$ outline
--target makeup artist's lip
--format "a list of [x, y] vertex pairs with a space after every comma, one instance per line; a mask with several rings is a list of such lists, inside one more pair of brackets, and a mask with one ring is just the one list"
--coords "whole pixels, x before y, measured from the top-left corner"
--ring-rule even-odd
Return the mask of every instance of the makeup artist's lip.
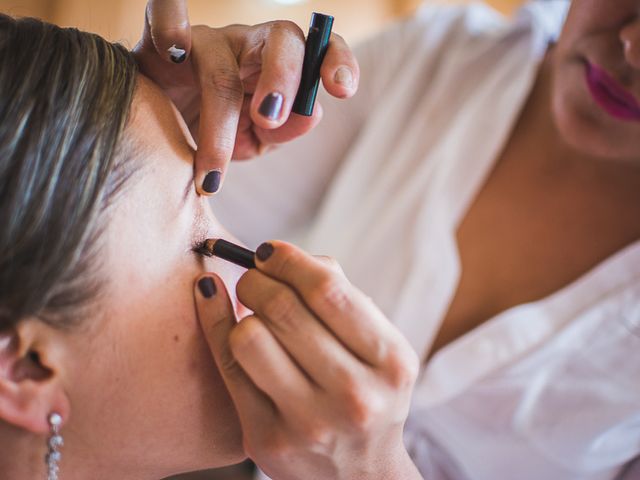
[[590, 93], [598, 105], [610, 115], [615, 118], [628, 121], [640, 121], [640, 104], [637, 99], [616, 80], [602, 68], [587, 62], [586, 67], [586, 80]]

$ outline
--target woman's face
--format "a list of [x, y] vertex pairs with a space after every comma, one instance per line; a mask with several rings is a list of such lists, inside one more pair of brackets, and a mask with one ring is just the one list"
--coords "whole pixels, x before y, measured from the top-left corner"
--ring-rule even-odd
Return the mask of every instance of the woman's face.
[[573, 0], [564, 29], [553, 54], [554, 63], [552, 105], [556, 123], [562, 135], [569, 144], [583, 152], [606, 158], [640, 161], [640, 0]]
[[158, 478], [174, 472], [236, 463], [243, 458], [239, 425], [235, 411], [200, 330], [194, 307], [193, 287], [197, 275], [205, 269], [218, 273], [233, 290], [241, 271], [238, 267], [215, 260], [201, 258], [191, 250], [193, 245], [207, 237], [229, 237], [215, 219], [205, 198], [197, 196], [193, 184], [193, 140], [173, 105], [150, 81], [140, 76], [127, 135], [137, 144], [133, 156], [142, 166], [128, 182], [111, 210], [104, 238], [106, 249], [102, 257], [107, 283], [98, 301], [105, 318], [85, 320], [86, 328], [72, 335], [65, 381], [71, 404], [71, 416], [64, 428], [66, 442], [62, 468], [74, 471], [72, 464], [83, 461], [94, 468], [97, 461], [114, 478], [136, 478], [136, 472], [146, 476], [151, 472]]

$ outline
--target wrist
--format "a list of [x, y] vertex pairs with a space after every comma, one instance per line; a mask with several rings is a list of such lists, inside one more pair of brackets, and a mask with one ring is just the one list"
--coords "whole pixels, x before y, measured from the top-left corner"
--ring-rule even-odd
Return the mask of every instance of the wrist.
[[413, 461], [404, 447], [390, 460], [386, 468], [381, 469], [380, 473], [376, 473], [375, 477], [371, 477], [365, 480], [399, 479], [408, 480], [424, 480]]
[[403, 446], [394, 452], [390, 452], [383, 456], [379, 456], [365, 465], [361, 464], [362, 460], [358, 460], [359, 464], [354, 471], [344, 477], [340, 474], [340, 478], [352, 480], [387, 480], [391, 479], [414, 480], [424, 480], [405, 448]]

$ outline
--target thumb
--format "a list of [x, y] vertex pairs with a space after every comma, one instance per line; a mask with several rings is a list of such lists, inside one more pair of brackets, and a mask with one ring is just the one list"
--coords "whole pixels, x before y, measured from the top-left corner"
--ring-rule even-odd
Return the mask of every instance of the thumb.
[[146, 10], [146, 18], [143, 42], [153, 45], [159, 56], [175, 63], [181, 63], [188, 57], [191, 47], [191, 28], [189, 22], [186, 0], [149, 0]]
[[264, 395], [251, 381], [235, 358], [230, 347], [229, 338], [237, 323], [234, 309], [224, 282], [216, 274], [208, 273], [198, 279], [195, 286], [195, 300], [198, 318], [206, 340], [226, 386], [237, 409], [242, 425], [250, 425], [257, 418], [267, 418], [267, 414], [272, 415], [268, 400]]

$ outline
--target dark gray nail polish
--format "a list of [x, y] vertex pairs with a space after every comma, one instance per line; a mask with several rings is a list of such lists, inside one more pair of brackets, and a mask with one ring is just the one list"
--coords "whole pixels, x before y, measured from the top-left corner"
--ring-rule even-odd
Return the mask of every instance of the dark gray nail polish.
[[206, 277], [198, 280], [198, 287], [205, 298], [209, 298], [213, 297], [216, 293], [216, 286], [211, 277]]
[[185, 50], [176, 46], [177, 45], [172, 45], [168, 50], [171, 59], [174, 63], [178, 64], [184, 62], [186, 59], [187, 55]]
[[205, 177], [203, 181], [202, 187], [204, 191], [211, 194], [217, 192], [220, 186], [221, 176], [221, 172], [217, 170], [213, 170], [208, 173]]
[[256, 251], [256, 257], [262, 262], [264, 262], [270, 258], [274, 251], [274, 247], [271, 243], [265, 242], [258, 247]]
[[271, 120], [277, 120], [280, 116], [283, 104], [283, 96], [279, 93], [269, 93], [264, 99], [261, 104], [259, 108], [259, 113], [263, 116]]

